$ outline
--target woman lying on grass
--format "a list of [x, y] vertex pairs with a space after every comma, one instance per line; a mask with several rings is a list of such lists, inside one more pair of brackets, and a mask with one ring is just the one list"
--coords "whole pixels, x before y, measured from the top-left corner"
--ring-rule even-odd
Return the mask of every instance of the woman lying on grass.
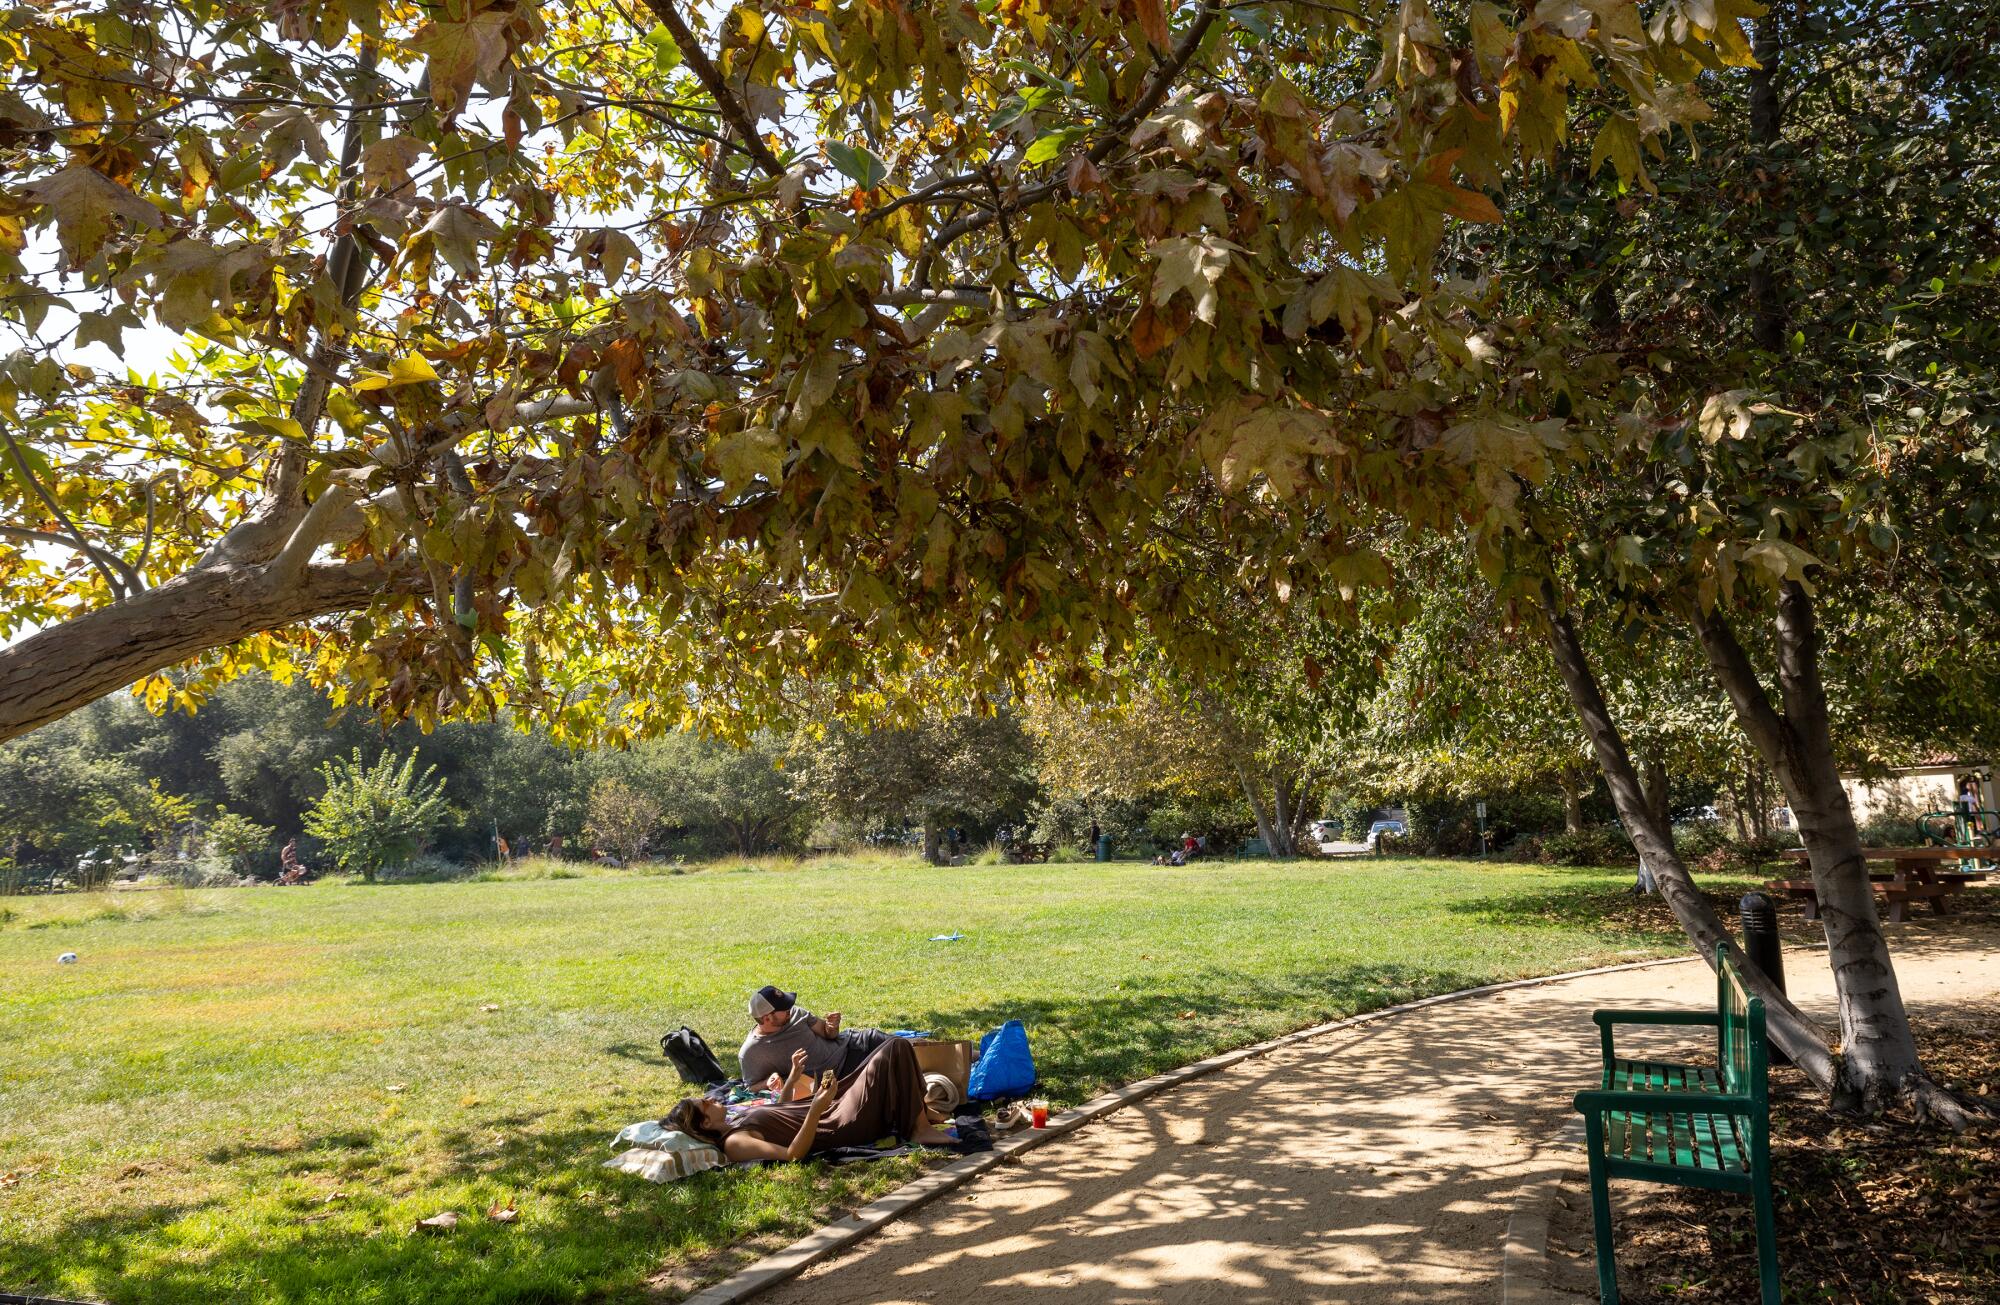
[[925, 1083], [909, 1040], [894, 1037], [879, 1048], [850, 1076], [836, 1083], [829, 1071], [810, 1100], [752, 1108], [731, 1119], [723, 1104], [701, 1096], [681, 1100], [661, 1122], [717, 1146], [730, 1161], [800, 1161], [815, 1153], [848, 1146], [868, 1146], [889, 1134], [908, 1142], [949, 1147], [958, 1140], [934, 1125], [925, 1106]]

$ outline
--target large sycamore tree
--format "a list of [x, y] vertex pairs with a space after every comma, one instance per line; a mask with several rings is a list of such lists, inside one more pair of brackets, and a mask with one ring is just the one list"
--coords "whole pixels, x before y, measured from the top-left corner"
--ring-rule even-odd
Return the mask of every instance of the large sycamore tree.
[[[1904, 173], [1989, 178], [1965, 148], [1994, 87], [1974, 5], [1823, 6], [1761, 21], [1752, 0], [1543, 0], [1536, 5], [1131, 0], [749, 4], [168, 0], [10, 9], [0, 25], [0, 311], [11, 334], [0, 375], [0, 739], [135, 682], [161, 705], [246, 666], [309, 667], [347, 696], [419, 721], [504, 708], [571, 738], [756, 720], [806, 699], [865, 711], [877, 680], [934, 662], [977, 693], [1036, 669], [1058, 681], [1157, 641], [1187, 674], [1230, 669], [1211, 614], [1308, 595], [1331, 618], [1391, 576], [1379, 524], [1465, 529], [1507, 598], [1544, 611], [1558, 662], [1641, 845], [1661, 842], [1565, 623], [1568, 585], [1615, 589], [1632, 617], [1691, 623], [1746, 731], [1794, 793], [1837, 935], [1850, 1084], [1873, 1099], [1919, 1075], [1831, 767], [1810, 585], [1816, 569], [1896, 555], [1897, 526], [1985, 523], [1975, 427], [1991, 318], [1968, 312], [1992, 230], [1963, 187], [1937, 197], [1968, 221], [1941, 233], [1885, 182]], [[1613, 202], [1599, 265], [1639, 266], [1710, 186], [1743, 258], [1710, 274], [1736, 307], [1706, 316], [1673, 298], [1685, 271], [1644, 284], [1661, 309], [1638, 318], [1619, 295], [1522, 299], [1486, 235], [1537, 185], [1528, 233], [1553, 233], [1603, 196], [1576, 158], [1642, 189], [1705, 130], [1727, 145], [1672, 203]], [[1787, 370], [1770, 362], [1843, 331], [1882, 363]], [[1881, 222], [1861, 230], [1795, 188], [1832, 178]], [[1778, 702], [1741, 631], [1770, 611]], [[175, 360], [139, 370], [121, 358], [161, 332], [188, 337]], [[1898, 264], [1856, 279], [1849, 237]], [[1879, 402], [1808, 408], [1847, 381]], [[1577, 242], [1531, 266], [1578, 274]], [[1717, 922], [1685, 916], [1706, 950]]]
[[[207, 682], [248, 665], [309, 666], [347, 695], [420, 720], [504, 706], [574, 737], [723, 721], [781, 706], [793, 676], [850, 684], [891, 656], [947, 660], [976, 688], [1131, 645], [1147, 618], [1202, 597], [1153, 580], [1184, 511], [1246, 528], [1267, 513], [1252, 485], [1318, 499], [1310, 524], [1242, 563], [1229, 588], [1283, 596], [1295, 575], [1366, 584], [1384, 570], [1357, 530], [1372, 502], [1396, 501], [1437, 525], [1548, 457], [1547, 385], [1563, 362], [1483, 334], [1481, 291], [1434, 274], [1434, 250], [1453, 224], [1493, 224], [1509, 177], [1563, 149], [1574, 96], [1610, 104], [1630, 139], [1659, 145], [1706, 114], [1698, 74], [1750, 59], [1741, 0], [1474, 5], [1007, 1], [705, 6], [658, 0], [593, 3], [166, 0], [151, 4], [14, 8], [0, 22], [0, 310], [14, 336], [0, 370], [0, 652], [0, 738], [136, 681], [154, 703], [198, 701]], [[176, 360], [141, 372], [117, 360], [157, 332], [187, 333]], [[1303, 91], [1312, 70], [1363, 58], [1375, 74], [1326, 94]]]

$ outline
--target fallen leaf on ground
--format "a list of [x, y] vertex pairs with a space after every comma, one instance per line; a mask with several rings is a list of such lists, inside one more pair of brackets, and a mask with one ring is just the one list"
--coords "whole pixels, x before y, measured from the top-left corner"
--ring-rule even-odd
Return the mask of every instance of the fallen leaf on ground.
[[405, 1090], [406, 1085], [399, 1083], [385, 1086], [384, 1091], [391, 1093], [400, 1093]]
[[348, 1199], [347, 1194], [343, 1191], [335, 1191], [325, 1197], [323, 1203], [328, 1204], [344, 1201]]
[[480, 1008], [482, 1012], [496, 1012], [501, 1009], [500, 1005], [493, 1003], [482, 1004]]
[[1181, 1013], [1178, 1018], [1184, 1020], [1192, 1019], [1196, 1017], [1196, 1012], [1192, 1010], [1188, 1010]]
[[487, 1210], [487, 1217], [490, 1221], [498, 1223], [511, 1223], [518, 1220], [518, 1210], [510, 1203], [496, 1203]]
[[456, 1211], [448, 1210], [418, 1221], [416, 1226], [418, 1230], [434, 1232], [444, 1232], [456, 1228], [460, 1218]]

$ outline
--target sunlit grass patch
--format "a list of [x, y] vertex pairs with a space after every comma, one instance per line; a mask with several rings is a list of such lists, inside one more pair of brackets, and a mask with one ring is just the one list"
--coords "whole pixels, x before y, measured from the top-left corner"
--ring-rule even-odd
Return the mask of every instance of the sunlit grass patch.
[[[703, 1031], [727, 1063], [747, 1024], [746, 993], [775, 981], [853, 1022], [974, 1037], [1010, 1016], [1027, 1021], [1048, 1094], [1060, 1102], [1308, 1023], [1458, 987], [1681, 949], [1672, 923], [1612, 906], [1629, 874], [1405, 861], [932, 867], [881, 853], [849, 859], [731, 858], [691, 867], [580, 867], [578, 879], [554, 879], [552, 862], [517, 861], [492, 882], [349, 884], [19, 900], [22, 917], [0, 929], [0, 1179], [0, 1290], [136, 1302], [636, 1300], [664, 1270], [690, 1286], [713, 1253], [760, 1238], [781, 1241], [908, 1178], [911, 1163], [730, 1171], [659, 1188], [598, 1168], [619, 1126], [660, 1115], [682, 1090], [657, 1048], [659, 1033], [684, 1021]], [[417, 1221], [448, 1208], [464, 1218], [449, 1236], [419, 1231]], [[499, 1201], [519, 1209], [518, 1223], [485, 1220]]]

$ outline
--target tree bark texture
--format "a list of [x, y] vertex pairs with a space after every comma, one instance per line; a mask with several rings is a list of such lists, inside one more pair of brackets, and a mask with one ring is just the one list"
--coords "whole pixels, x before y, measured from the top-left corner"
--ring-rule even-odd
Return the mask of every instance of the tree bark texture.
[[[1713, 966], [1716, 943], [1731, 939], [1730, 931], [1695, 886], [1672, 841], [1671, 831], [1655, 820], [1629, 754], [1569, 616], [1557, 610], [1551, 597], [1543, 596], [1544, 624], [1556, 665], [1609, 788], [1614, 803], [1637, 850], [1655, 874], [1658, 890], [1709, 965]], [[1824, 1032], [1754, 967], [1746, 967], [1745, 982], [1766, 1003], [1768, 1035], [1824, 1092], [1835, 1093], [1842, 1080]]]
[[11, 739], [129, 685], [143, 677], [244, 638], [331, 613], [362, 608], [382, 592], [388, 581], [383, 569], [371, 564], [317, 564], [295, 571], [275, 562], [260, 566], [203, 565], [144, 592], [52, 626], [0, 650], [0, 741]]
[[1878, 1109], [1907, 1088], [1922, 1071], [1876, 907], [1852, 811], [1834, 761], [1824, 688], [1818, 672], [1819, 642], [1810, 596], [1794, 581], [1781, 588], [1776, 625], [1780, 711], [1771, 701], [1732, 628], [1719, 613], [1695, 615], [1696, 631], [1713, 672], [1730, 700], [1738, 722], [1777, 777], [1788, 799], [1808, 855], [1837, 986], [1846, 1078], [1866, 1110]]
[[1650, 758], [1644, 763], [1642, 778], [1642, 788], [1648, 808], [1656, 822], [1664, 829], [1671, 829], [1668, 791], [1669, 787], [1668, 773], [1664, 765], [1656, 759]]
[[1250, 806], [1260, 835], [1275, 856], [1278, 843], [1274, 835], [1274, 826], [1268, 809], [1263, 800], [1259, 785], [1253, 780], [1250, 770], [1239, 757], [1234, 763], [1246, 800]]

